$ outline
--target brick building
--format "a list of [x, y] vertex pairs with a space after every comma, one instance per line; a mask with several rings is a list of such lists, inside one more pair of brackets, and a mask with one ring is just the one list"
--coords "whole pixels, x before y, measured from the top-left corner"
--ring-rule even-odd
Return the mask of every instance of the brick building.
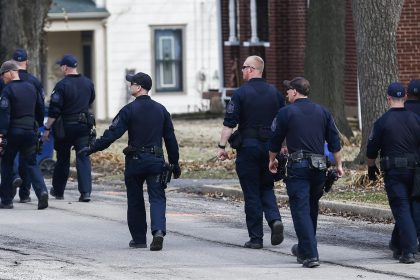
[[[260, 56], [266, 61], [266, 66], [264, 76], [268, 81], [281, 89], [281, 80], [304, 74], [304, 57], [306, 41], [307, 12], [309, 0], [220, 0], [221, 32], [223, 71], [223, 92], [230, 92], [226, 89], [235, 88], [242, 83], [241, 78], [240, 66], [246, 57], [255, 54]], [[420, 1], [412, 0], [405, 0], [397, 35], [398, 58], [401, 82], [405, 83], [414, 78], [420, 78], [420, 56], [418, 55], [420, 46], [420, 27], [418, 23], [420, 19]], [[349, 117], [357, 116], [358, 99], [357, 88], [357, 65], [355, 35], [353, 24], [351, 0], [346, 0], [345, 25], [345, 49], [344, 90], [346, 110]]]

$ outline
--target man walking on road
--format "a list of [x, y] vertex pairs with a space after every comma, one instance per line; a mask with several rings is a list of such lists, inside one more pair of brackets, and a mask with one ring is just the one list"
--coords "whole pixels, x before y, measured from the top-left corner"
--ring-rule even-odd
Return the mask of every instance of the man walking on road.
[[93, 146], [83, 149], [78, 153], [86, 155], [106, 149], [128, 130], [128, 147], [123, 150], [126, 157], [126, 162], [124, 175], [127, 192], [127, 202], [128, 206], [127, 215], [128, 224], [132, 239], [128, 245], [133, 248], [147, 248], [146, 239], [147, 230], [146, 213], [143, 192], [143, 185], [146, 181], [150, 205], [151, 229], [153, 240], [149, 247], [152, 252], [162, 250], [164, 237], [166, 233], [166, 198], [165, 194], [166, 182], [162, 182], [164, 167], [164, 156], [162, 146], [162, 138], [167, 149], [169, 163], [173, 165], [173, 174], [175, 179], [179, 178], [181, 171], [179, 164], [179, 157], [178, 144], [174, 132], [172, 121], [169, 113], [163, 105], [151, 99], [148, 94], [152, 86], [152, 81], [149, 75], [140, 72], [134, 75], [127, 75], [126, 80], [130, 82], [130, 91], [135, 100], [122, 108], [102, 137], [96, 140]]
[[[235, 142], [241, 139], [241, 143], [231, 144], [237, 150], [236, 169], [244, 196], [246, 220], [250, 240], [244, 244], [244, 248], [259, 249], [263, 247], [263, 214], [272, 231], [271, 238], [272, 245], [280, 245], [284, 239], [283, 232], [283, 226], [274, 191], [274, 180], [268, 169], [268, 141], [272, 135], [271, 124], [278, 110], [284, 106], [284, 96], [272, 85], [267, 83], [262, 77], [264, 66], [264, 62], [260, 56], [250, 56], [245, 61], [242, 67], [243, 79], [246, 83], [236, 90], [226, 110], [217, 156], [222, 161], [228, 157], [225, 147], [230, 137], [236, 136]], [[238, 125], [237, 133], [232, 135], [233, 129]]]
[[32, 182], [35, 192], [38, 198], [38, 209], [44, 209], [48, 207], [48, 193], [43, 177], [36, 160], [37, 131], [38, 127], [37, 122], [42, 123], [44, 116], [44, 102], [37, 93], [35, 87], [28, 82], [19, 79], [18, 66], [14, 61], [10, 60], [3, 63], [0, 69], [0, 73], [6, 85], [2, 92], [0, 102], [0, 140], [6, 138], [8, 144], [1, 162], [1, 173], [2, 181], [0, 187], [0, 197], [1, 199], [0, 208], [9, 209], [13, 208], [13, 198], [16, 193], [16, 189], [12, 186], [13, 174], [13, 163], [18, 151], [23, 159], [24, 168], [28, 171], [30, 181]]
[[277, 115], [273, 127], [275, 131], [269, 145], [270, 153], [269, 169], [273, 173], [277, 173], [278, 162], [275, 157], [280, 151], [283, 141], [287, 138], [287, 148], [290, 155], [287, 165], [287, 176], [285, 180], [293, 222], [298, 241], [292, 248], [292, 253], [297, 257], [297, 261], [310, 268], [319, 266], [319, 260], [316, 235], [319, 200], [322, 196], [326, 177], [327, 164], [324, 154], [324, 142], [328, 142], [328, 148], [333, 154], [337, 165], [336, 172], [341, 177], [344, 173], [342, 167], [341, 156], [340, 152], [341, 148], [338, 130], [330, 113], [323, 107], [311, 101], [308, 97], [310, 90], [310, 83], [304, 77], [297, 77], [292, 80], [283, 82], [287, 89], [287, 98], [291, 104], [281, 109]]
[[[86, 77], [78, 73], [77, 68], [78, 64], [77, 60], [73, 55], [67, 54], [58, 62], [62, 71], [66, 76], [56, 84], [52, 94], [49, 108], [48, 117], [43, 137], [44, 141], [48, 140], [50, 130], [53, 124], [61, 117], [65, 134], [65, 137], [59, 140], [56, 133], [55, 137], [54, 148], [57, 153], [57, 162], [54, 170], [50, 194], [57, 199], [64, 199], [64, 193], [69, 175], [71, 149], [73, 146], [76, 152], [88, 146], [90, 132], [95, 121], [93, 116], [89, 110], [95, 98], [95, 92], [93, 82]], [[78, 187], [80, 193], [79, 202], [89, 202], [92, 189], [91, 170], [91, 163], [89, 157], [82, 154], [76, 154], [76, 163]]]
[[380, 164], [381, 170], [384, 174], [384, 183], [392, 213], [394, 217], [396, 226], [391, 239], [390, 245], [390, 249], [394, 251], [394, 258], [398, 258], [400, 263], [410, 264], [415, 262], [415, 257], [414, 255], [417, 251], [417, 238], [414, 213], [420, 213], [420, 206], [419, 202], [412, 198], [414, 175], [416, 164], [419, 159], [418, 151], [420, 143], [420, 119], [417, 114], [404, 108], [404, 103], [406, 95], [404, 87], [399, 83], [393, 83], [388, 87], [387, 94], [387, 101], [390, 109], [386, 112], [375, 122], [367, 143], [368, 173], [369, 179], [375, 181], [379, 172], [375, 162], [379, 152], [380, 154]]

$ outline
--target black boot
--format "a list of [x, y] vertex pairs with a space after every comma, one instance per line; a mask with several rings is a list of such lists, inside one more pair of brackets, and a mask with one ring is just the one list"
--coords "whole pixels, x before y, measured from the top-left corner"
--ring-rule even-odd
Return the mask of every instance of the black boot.
[[153, 251], [158, 251], [162, 250], [163, 246], [164, 235], [162, 231], [161, 230], [157, 230], [153, 235], [153, 239], [151, 244], [150, 245], [150, 250]]

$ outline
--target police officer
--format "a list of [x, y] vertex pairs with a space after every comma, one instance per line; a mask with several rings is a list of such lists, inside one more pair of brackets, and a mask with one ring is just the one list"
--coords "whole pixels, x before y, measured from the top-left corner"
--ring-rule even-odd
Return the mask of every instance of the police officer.
[[[417, 153], [420, 143], [420, 118], [414, 113], [404, 108], [405, 94], [405, 88], [399, 83], [391, 83], [387, 91], [387, 101], [390, 109], [386, 112], [375, 122], [367, 144], [368, 174], [370, 180], [376, 180], [379, 172], [375, 161], [380, 151], [380, 166], [384, 176], [385, 188], [398, 232], [398, 234], [394, 234], [390, 244], [390, 249], [401, 249], [401, 254], [398, 259], [402, 263], [415, 263], [414, 255], [417, 250], [417, 240], [415, 224], [411, 211], [419, 207], [418, 202], [410, 199], [410, 194], [413, 184], [415, 164], [418, 159]], [[394, 258], [399, 256], [394, 251]]]
[[411, 80], [409, 84], [407, 90], [407, 99], [404, 104], [405, 108], [410, 111], [414, 112], [420, 115], [420, 80]]
[[340, 150], [341, 150], [339, 135], [332, 116], [325, 108], [311, 101], [308, 97], [310, 90], [310, 83], [304, 77], [297, 77], [292, 80], [283, 82], [287, 89], [287, 97], [290, 104], [279, 111], [273, 124], [275, 131], [269, 143], [270, 155], [269, 170], [274, 173], [277, 171], [278, 163], [275, 157], [280, 150], [282, 142], [287, 138], [287, 147], [289, 154], [289, 159], [287, 165], [287, 176], [285, 180], [293, 222], [298, 241], [292, 248], [293, 255], [297, 256], [297, 261], [310, 268], [319, 266], [319, 258], [317, 249], [316, 232], [319, 200], [323, 193], [323, 187], [326, 180], [326, 160], [324, 154], [324, 142], [328, 142], [328, 149], [333, 153], [336, 163], [337, 175], [341, 177], [344, 173], [342, 166]]
[[234, 129], [238, 124], [238, 130], [243, 143], [237, 148], [236, 170], [244, 196], [246, 220], [247, 227], [250, 240], [244, 244], [244, 248], [259, 249], [263, 247], [263, 213], [271, 229], [271, 245], [279, 245], [283, 240], [283, 225], [273, 189], [274, 185], [274, 180], [267, 167], [268, 163], [268, 140], [272, 134], [270, 126], [278, 110], [284, 106], [284, 97], [274, 86], [267, 83], [262, 77], [264, 66], [264, 60], [258, 56], [250, 56], [245, 61], [242, 67], [243, 80], [247, 82], [235, 91], [227, 107], [217, 155], [220, 160], [224, 160], [228, 157], [225, 147]]
[[[22, 185], [22, 179], [19, 174], [19, 162], [17, 159], [14, 161], [13, 172], [13, 178], [12, 185], [16, 190], [16, 188], [20, 188]], [[0, 79], [0, 94], [1, 96], [1, 92], [5, 86], [3, 79]], [[29, 201], [24, 201], [27, 202]]]
[[[95, 98], [95, 93], [94, 86], [91, 80], [77, 72], [77, 60], [71, 53], [63, 56], [58, 63], [65, 76], [62, 80], [57, 83], [52, 93], [49, 109], [47, 122], [45, 125], [45, 131], [43, 137], [44, 141], [48, 140], [50, 128], [60, 116], [63, 122], [65, 137], [61, 139], [55, 137], [54, 148], [56, 151], [57, 160], [52, 179], [52, 187], [49, 193], [57, 199], [63, 199], [65, 187], [69, 176], [70, 158], [70, 153], [73, 145], [76, 153], [83, 148], [88, 146], [90, 132], [94, 122], [89, 110]], [[76, 164], [78, 185], [78, 189], [80, 193], [79, 202], [89, 202], [92, 188], [91, 173], [91, 162], [89, 157], [83, 154], [76, 154]]]
[[36, 162], [37, 126], [36, 122], [41, 123], [44, 117], [44, 104], [42, 99], [40, 99], [33, 85], [19, 79], [18, 71], [18, 67], [14, 61], [10, 60], [3, 63], [0, 69], [0, 72], [4, 81], [7, 85], [3, 90], [0, 102], [0, 138], [6, 138], [8, 144], [1, 162], [2, 179], [0, 195], [1, 201], [0, 208], [4, 208], [8, 209], [13, 208], [13, 198], [17, 191], [12, 187], [13, 166], [13, 162], [18, 151], [23, 159], [24, 168], [28, 170], [29, 178], [33, 185], [36, 194], [38, 198], [38, 209], [44, 209], [48, 207], [48, 194], [46, 186], [39, 167]]
[[162, 137], [164, 140], [168, 155], [169, 163], [174, 165], [173, 174], [175, 179], [179, 177], [181, 172], [178, 162], [179, 158], [178, 145], [170, 115], [164, 106], [151, 99], [148, 93], [152, 86], [152, 81], [149, 75], [140, 72], [134, 75], [127, 75], [126, 80], [130, 82], [130, 91], [135, 100], [122, 108], [114, 119], [109, 128], [104, 133], [102, 137], [96, 140], [93, 146], [83, 149], [80, 153], [90, 154], [107, 148], [128, 130], [128, 146], [124, 151], [126, 156], [125, 179], [127, 194], [128, 209], [127, 213], [128, 225], [132, 238], [128, 245], [133, 248], [146, 248], [146, 235], [147, 231], [146, 214], [143, 193], [143, 183], [146, 182], [150, 206], [151, 229], [153, 240], [150, 246], [150, 250], [155, 251], [161, 250], [163, 246], [163, 239], [166, 233], [166, 200], [164, 186], [161, 182], [164, 160], [162, 146]]
[[[43, 87], [41, 83], [37, 78], [27, 71], [28, 63], [28, 56], [26, 50], [21, 48], [17, 48], [13, 54], [12, 59], [15, 61], [19, 68], [18, 72], [19, 74], [19, 78], [24, 81], [27, 81], [32, 84], [35, 88], [39, 97], [44, 101], [44, 91]], [[18, 202], [25, 203], [31, 201], [30, 195], [30, 191], [31, 183], [28, 177], [28, 171], [23, 168], [22, 159], [23, 158], [19, 157], [19, 165], [15, 159], [15, 173], [18, 169], [18, 174], [16, 174], [13, 183], [15, 187], [19, 187], [19, 193], [20, 201]], [[43, 126], [43, 119], [42, 123], [38, 123], [38, 127]], [[21, 179], [19, 176], [20, 173]]]
[[[415, 113], [420, 116], [420, 80], [413, 80], [408, 84], [407, 91], [407, 99], [404, 104], [404, 106], [407, 110]], [[401, 248], [399, 244], [399, 231], [397, 226], [395, 225], [389, 245], [390, 248], [393, 252], [393, 256], [395, 259], [399, 259], [401, 255]], [[412, 215], [417, 231], [417, 238], [420, 242], [420, 210], [415, 201], [414, 204], [412, 202]], [[418, 247], [418, 251], [420, 251], [420, 244]]]

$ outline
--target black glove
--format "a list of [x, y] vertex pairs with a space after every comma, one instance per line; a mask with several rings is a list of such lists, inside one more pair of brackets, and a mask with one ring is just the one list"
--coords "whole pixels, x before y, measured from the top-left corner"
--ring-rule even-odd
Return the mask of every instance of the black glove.
[[178, 179], [179, 178], [181, 174], [181, 170], [179, 165], [178, 164], [174, 164], [173, 169], [173, 175], [174, 179]]
[[368, 177], [370, 181], [376, 181], [377, 179], [377, 174], [380, 174], [380, 172], [376, 165], [372, 166], [369, 166], [368, 169]]
[[83, 156], [88, 156], [92, 154], [93, 153], [90, 147], [84, 147], [76, 153], [78, 154], [76, 155]]

